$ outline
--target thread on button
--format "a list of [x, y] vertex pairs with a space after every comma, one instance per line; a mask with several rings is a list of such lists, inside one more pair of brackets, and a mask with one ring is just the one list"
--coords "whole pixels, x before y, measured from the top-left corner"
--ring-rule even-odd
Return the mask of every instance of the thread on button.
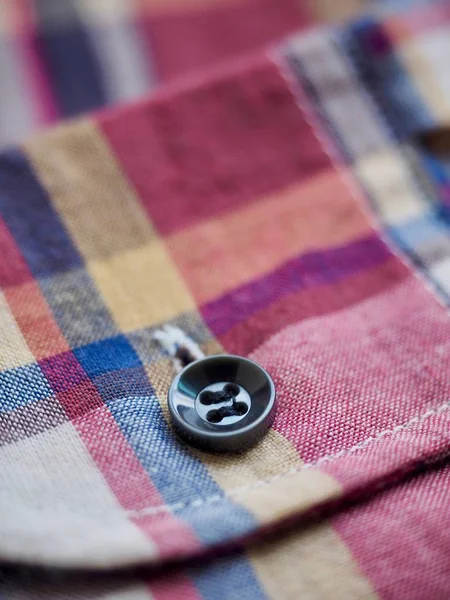
[[231, 405], [223, 406], [217, 409], [210, 410], [206, 416], [207, 420], [212, 423], [218, 423], [222, 421], [225, 417], [237, 416], [241, 416], [245, 415], [248, 409], [247, 405], [243, 402], [237, 402], [234, 398]]
[[205, 405], [215, 404], [227, 401], [234, 401], [239, 394], [240, 390], [238, 386], [231, 383], [227, 383], [222, 390], [215, 391], [207, 390], [201, 393], [199, 398], [201, 403]]
[[236, 416], [244, 416], [248, 410], [247, 405], [243, 402], [238, 402], [236, 399], [240, 392], [239, 386], [233, 383], [228, 383], [224, 385], [223, 390], [214, 391], [208, 390], [205, 391], [200, 394], [199, 399], [202, 404], [207, 405], [216, 404], [226, 402], [230, 402], [232, 403], [209, 411], [206, 416], [207, 420], [212, 423], [220, 423], [225, 417]]
[[180, 328], [172, 325], [164, 325], [163, 327], [153, 332], [152, 338], [159, 343], [163, 351], [172, 361], [177, 372], [181, 371], [184, 367], [194, 361], [205, 357], [205, 355], [196, 342]]

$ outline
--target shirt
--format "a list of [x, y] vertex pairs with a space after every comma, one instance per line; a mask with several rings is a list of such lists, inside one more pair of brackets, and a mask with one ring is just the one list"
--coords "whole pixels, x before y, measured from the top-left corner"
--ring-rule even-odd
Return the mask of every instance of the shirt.
[[[448, 5], [436, 4], [303, 32], [279, 44], [161, 90], [133, 105], [111, 109], [61, 125], [3, 153], [0, 160], [1, 335], [0, 360], [0, 553], [5, 597], [124, 598], [444, 598], [449, 595], [448, 468], [450, 390], [448, 297], [449, 281], [447, 128], [450, 114], [446, 57], [450, 45]], [[154, 335], [166, 324], [178, 327], [206, 355], [225, 352], [253, 358], [271, 374], [277, 388], [278, 408], [273, 428], [255, 448], [243, 454], [217, 455], [198, 451], [179, 441], [168, 423], [166, 392], [177, 370]]]

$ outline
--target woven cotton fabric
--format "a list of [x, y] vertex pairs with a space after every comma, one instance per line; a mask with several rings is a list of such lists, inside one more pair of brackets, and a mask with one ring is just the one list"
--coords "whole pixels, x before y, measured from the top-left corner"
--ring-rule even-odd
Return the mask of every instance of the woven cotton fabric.
[[[305, 32], [207, 76], [159, 92], [144, 101], [62, 125], [0, 155], [0, 552], [4, 597], [125, 598], [448, 598], [448, 474], [450, 387], [450, 324], [447, 307], [448, 273], [447, 157], [426, 140], [430, 133], [442, 138], [450, 116], [446, 54], [449, 44], [449, 6], [437, 4]], [[224, 352], [250, 357], [269, 371], [277, 387], [278, 409], [272, 430], [253, 450], [240, 455], [203, 454], [179, 442], [168, 424], [166, 394], [176, 370], [153, 335], [164, 323], [178, 326], [208, 355]]]
[[57, 121], [93, 110], [138, 98], [163, 84], [193, 75], [279, 42], [287, 35], [318, 23], [345, 19], [375, 4], [377, 8], [389, 4], [384, 0], [342, 0], [338, 3], [327, 0], [54, 0], [4, 0], [0, 4], [0, 77], [3, 85], [0, 103], [0, 147], [18, 142], [31, 133]]
[[136, 98], [163, 83], [255, 50], [313, 23], [353, 13], [365, 4], [364, 0], [347, 0], [341, 3], [338, 12], [331, 2], [302, 0], [35, 0], [5, 1], [0, 4], [0, 76], [3, 83], [0, 105], [0, 145], [20, 141], [30, 132], [61, 119], [105, 106]]

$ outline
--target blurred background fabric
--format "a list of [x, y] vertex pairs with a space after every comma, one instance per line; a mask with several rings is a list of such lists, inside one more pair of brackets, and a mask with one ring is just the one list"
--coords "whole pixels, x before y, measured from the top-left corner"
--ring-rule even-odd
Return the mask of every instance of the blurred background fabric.
[[89, 111], [138, 98], [162, 83], [186, 76], [193, 72], [251, 52], [275, 42], [293, 33], [318, 23], [348, 19], [360, 12], [373, 8], [387, 10], [402, 8], [412, 1], [328, 0], [1, 0], [0, 5], [0, 75], [2, 84], [0, 98], [0, 147], [20, 141], [26, 136], [48, 124]]

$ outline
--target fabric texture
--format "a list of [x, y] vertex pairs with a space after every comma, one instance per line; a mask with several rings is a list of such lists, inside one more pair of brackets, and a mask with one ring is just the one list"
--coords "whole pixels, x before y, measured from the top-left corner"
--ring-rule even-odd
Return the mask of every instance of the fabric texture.
[[[0, 104], [0, 147], [23, 140], [29, 134], [61, 119], [103, 107], [137, 98], [163, 83], [185, 78], [198, 71], [279, 42], [283, 37], [318, 22], [347, 18], [369, 6], [369, 0], [342, 0], [338, 3], [327, 0], [3, 0], [0, 4], [0, 74], [2, 85]], [[384, 1], [378, 0], [377, 5], [384, 5]]]
[[[3, 595], [7, 598], [358, 598], [448, 598], [450, 397], [448, 292], [448, 228], [446, 163], [426, 136], [446, 129], [450, 115], [446, 53], [450, 42], [448, 5], [439, 3], [305, 32], [234, 63], [160, 91], [140, 103], [99, 113], [54, 128], [0, 155], [0, 553]], [[251, 357], [270, 373], [277, 388], [278, 407], [274, 427], [257, 447], [241, 455], [211, 455], [181, 444], [168, 425], [166, 395], [175, 370], [153, 333], [166, 323], [179, 327], [207, 354], [226, 352]]]

